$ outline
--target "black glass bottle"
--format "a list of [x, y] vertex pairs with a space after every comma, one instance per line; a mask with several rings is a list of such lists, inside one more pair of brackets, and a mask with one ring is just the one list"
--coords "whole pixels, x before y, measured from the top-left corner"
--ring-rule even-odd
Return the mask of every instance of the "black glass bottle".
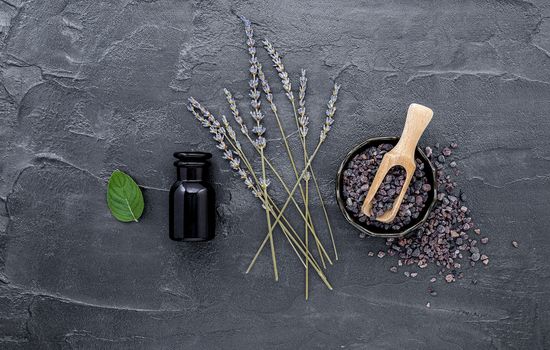
[[173, 163], [177, 168], [177, 180], [170, 189], [169, 200], [170, 213], [169, 214], [169, 234], [171, 239], [178, 241], [205, 241], [214, 238], [215, 232], [215, 195], [214, 190], [207, 181], [208, 175], [208, 169], [210, 165], [208, 160], [213, 156], [209, 153], [197, 152], [176, 152], [174, 155], [178, 160]]

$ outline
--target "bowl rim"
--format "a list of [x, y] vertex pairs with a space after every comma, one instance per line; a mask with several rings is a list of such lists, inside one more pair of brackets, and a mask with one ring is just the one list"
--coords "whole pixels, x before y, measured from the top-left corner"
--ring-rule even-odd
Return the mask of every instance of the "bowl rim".
[[433, 196], [423, 216], [412, 226], [402, 231], [384, 233], [372, 231], [355, 220], [346, 209], [345, 206], [341, 191], [343, 178], [343, 172], [345, 167], [354, 155], [361, 149], [373, 142], [382, 142], [387, 141], [397, 143], [401, 137], [376, 137], [374, 138], [370, 138], [352, 148], [343, 159], [338, 169], [336, 177], [336, 197], [338, 205], [346, 221], [360, 231], [370, 236], [376, 237], [395, 238], [400, 238], [406, 236], [415, 230], [426, 221], [436, 202], [437, 196], [436, 181], [437, 183], [436, 171], [431, 162], [421, 148], [417, 145], [416, 149], [425, 164], [428, 165], [431, 171], [433, 182], [431, 191]]

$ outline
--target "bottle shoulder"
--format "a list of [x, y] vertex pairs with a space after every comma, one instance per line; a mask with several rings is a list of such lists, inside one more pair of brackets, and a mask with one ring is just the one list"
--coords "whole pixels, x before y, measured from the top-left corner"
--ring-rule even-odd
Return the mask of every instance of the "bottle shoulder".
[[182, 181], [180, 180], [173, 183], [171, 187], [170, 192], [193, 192], [193, 193], [205, 191], [211, 191], [213, 190], [212, 186], [208, 183], [203, 181]]

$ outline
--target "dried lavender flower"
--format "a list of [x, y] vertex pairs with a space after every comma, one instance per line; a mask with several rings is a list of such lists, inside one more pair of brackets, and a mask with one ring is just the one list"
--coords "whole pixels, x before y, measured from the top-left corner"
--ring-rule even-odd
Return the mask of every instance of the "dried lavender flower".
[[236, 103], [231, 93], [227, 89], [223, 89], [226, 96], [226, 98], [230, 106], [231, 111], [234, 118], [237, 123], [240, 127], [241, 131], [244, 135], [248, 135], [248, 129], [243, 120], [237, 108]]
[[253, 127], [252, 131], [258, 135], [258, 136], [262, 136], [265, 133], [266, 129], [266, 128], [261, 125]]
[[[263, 191], [263, 196], [266, 202], [268, 200], [267, 187], [270, 185], [266, 179], [265, 164], [264, 149], [266, 146], [266, 140], [263, 136], [266, 130], [262, 124], [263, 115], [260, 109], [261, 107], [260, 97], [261, 93], [258, 89], [258, 78], [257, 76], [259, 64], [256, 55], [255, 41], [253, 37], [253, 32], [250, 21], [241, 15], [241, 18], [245, 26], [245, 31], [247, 38], [248, 51], [250, 56], [250, 66], [249, 70], [251, 77], [249, 82], [252, 111], [250, 112], [252, 117], [256, 122], [256, 125], [253, 130], [257, 137], [254, 143], [257, 148], [260, 152], [262, 168], [262, 177], [260, 181], [260, 186]], [[275, 280], [278, 280], [278, 274], [273, 240], [272, 235], [272, 231], [269, 211], [266, 209], [266, 218], [269, 229], [268, 236], [269, 236], [275, 276]]]
[[242, 151], [240, 142], [237, 140], [235, 131], [229, 123], [225, 115], [222, 115], [221, 120], [222, 118], [222, 123], [225, 129], [227, 134], [233, 142], [238, 150]]
[[287, 72], [286, 71], [280, 55], [269, 41], [266, 38], [263, 43], [266, 50], [270, 56], [280, 78], [287, 97], [290, 101], [294, 101], [294, 97], [290, 80]]
[[301, 74], [300, 80], [299, 97], [299, 106], [298, 111], [299, 117], [298, 119], [300, 127], [299, 130], [303, 138], [307, 137], [308, 129], [309, 119], [306, 115], [305, 99], [307, 83], [306, 72], [303, 68]]
[[[261, 125], [261, 121], [264, 117], [260, 110], [256, 111], [252, 111], [251, 114], [257, 125], [251, 130], [258, 136], [254, 142], [254, 145], [260, 149], [265, 148], [267, 143], [265, 138], [262, 136], [265, 132], [265, 128]], [[246, 135], [248, 134], [248, 129], [245, 124], [239, 112], [232, 94], [228, 89], [224, 89], [225, 94], [234, 118], [241, 128], [241, 132]]]
[[272, 182], [268, 179], [266, 177], [265, 181], [264, 178], [260, 178], [259, 182], [260, 186], [262, 189], [266, 189], [271, 183]]
[[266, 78], [261, 65], [259, 65], [258, 68], [258, 76], [260, 80], [265, 96], [266, 94], [266, 99], [270, 104], [271, 110], [272, 108], [273, 113], [277, 114], [277, 108], [273, 100], [273, 94], [272, 94], [270, 86]]
[[[257, 136], [257, 137], [254, 143], [256, 147], [262, 150], [266, 147], [266, 141], [263, 136], [267, 129], [261, 124], [264, 117], [263, 113], [261, 111], [260, 91], [258, 88], [259, 83], [258, 76], [258, 72], [261, 67], [256, 56], [256, 52], [255, 41], [253, 37], [253, 30], [250, 21], [243, 16], [240, 16], [245, 26], [245, 31], [247, 38], [247, 44], [250, 57], [250, 66], [249, 70], [251, 75], [249, 82], [250, 92], [252, 111], [250, 112], [252, 119], [256, 122], [256, 126], [252, 130]], [[229, 102], [231, 99], [230, 105], [236, 109], [233, 97], [227, 97]], [[230, 96], [230, 94], [226, 93], [226, 95]]]
[[325, 122], [322, 129], [320, 136], [320, 142], [324, 142], [328, 134], [331, 129], [331, 125], [334, 123], [334, 119], [333, 119], [336, 109], [335, 105], [337, 100], [338, 94], [341, 85], [336, 84], [335, 83], [334, 85], [331, 97], [327, 105], [326, 115]]
[[259, 149], [264, 149], [266, 146], [266, 140], [265, 138], [260, 136], [261, 137], [256, 138], [253, 143], [255, 147], [257, 147]]

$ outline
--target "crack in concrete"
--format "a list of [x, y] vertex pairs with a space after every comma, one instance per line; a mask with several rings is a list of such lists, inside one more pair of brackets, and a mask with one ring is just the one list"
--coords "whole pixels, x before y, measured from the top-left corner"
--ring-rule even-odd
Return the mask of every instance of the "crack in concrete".
[[59, 163], [71, 167], [87, 174], [103, 183], [107, 183], [107, 179], [105, 179], [96, 175], [90, 171], [84, 168], [78, 166], [64, 159], [63, 157], [51, 152], [43, 152], [35, 154], [34, 159], [37, 161], [45, 161], [55, 163]]
[[30, 323], [32, 319], [33, 315], [33, 313], [32, 308], [35, 301], [35, 296], [33, 296], [32, 295], [31, 300], [27, 307], [28, 318], [27, 319], [25, 322], [25, 330], [28, 336], [28, 340], [30, 341], [33, 337], [33, 334], [30, 327]]
[[139, 312], [148, 313], [180, 312], [185, 312], [189, 310], [185, 309], [181, 309], [161, 308], [157, 309], [139, 308], [129, 306], [119, 305], [103, 304], [88, 302], [64, 296], [48, 293], [43, 291], [39, 291], [23, 288], [25, 287], [17, 284], [11, 284], [7, 287], [18, 291], [23, 295], [27, 295], [32, 297], [31, 302], [28, 307], [29, 314], [32, 319], [32, 306], [36, 301], [37, 298], [50, 299], [69, 304], [86, 307], [105, 309], [121, 311]]
[[153, 191], [168, 192], [171, 190], [169, 189], [155, 187], [139, 184], [138, 185], [139, 187], [144, 189]]
[[[116, 338], [107, 338], [94, 335], [91, 331], [75, 329], [63, 335], [63, 339], [66, 343], [71, 338], [75, 337], [84, 338], [88, 337], [93, 339], [105, 342], [114, 343], [120, 343], [140, 341], [149, 340], [156, 340], [157, 338], [148, 337], [139, 335], [127, 336], [120, 337]], [[69, 345], [74, 346], [70, 342]]]
[[539, 83], [547, 85], [550, 85], [550, 81], [541, 80], [527, 77], [503, 71], [479, 71], [457, 70], [435, 70], [431, 71], [418, 71], [418, 74], [410, 75], [406, 83], [409, 83], [417, 79], [434, 76], [445, 75], [453, 75], [452, 79], [455, 80], [463, 76], [475, 76], [479, 78], [483, 75], [501, 78], [506, 81], [515, 81], [519, 80], [528, 82]]
[[491, 183], [487, 182], [483, 177], [479, 176], [473, 176], [469, 178], [468, 177], [468, 181], [476, 180], [481, 181], [484, 185], [495, 188], [499, 189], [503, 189], [511, 185], [522, 182], [526, 182], [542, 180], [546, 180], [550, 179], [550, 172], [549, 174], [537, 175], [536, 175], [532, 177], [524, 177], [512, 180], [507, 182], [502, 185], [498, 185]]

